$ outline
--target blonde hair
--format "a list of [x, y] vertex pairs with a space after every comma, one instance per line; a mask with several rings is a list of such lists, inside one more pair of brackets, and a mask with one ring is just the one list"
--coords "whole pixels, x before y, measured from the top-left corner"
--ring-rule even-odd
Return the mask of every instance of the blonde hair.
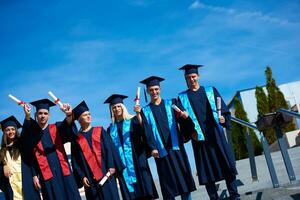
[[[135, 116], [136, 115], [133, 115], [129, 114], [129, 113], [127, 109], [123, 103], [120, 103], [121, 109], [122, 107], [123, 115], [123, 119], [125, 120], [129, 120]], [[115, 123], [116, 121], [116, 119], [113, 112], [112, 107], [111, 105], [110, 108], [112, 123]]]

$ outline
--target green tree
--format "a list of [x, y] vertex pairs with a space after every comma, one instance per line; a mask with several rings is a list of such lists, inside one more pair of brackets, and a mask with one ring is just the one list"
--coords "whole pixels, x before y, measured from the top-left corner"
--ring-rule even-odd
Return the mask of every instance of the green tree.
[[[263, 87], [256, 86], [255, 97], [256, 95], [257, 105], [258, 117], [265, 114], [270, 113], [270, 108], [268, 98], [263, 89]], [[276, 141], [276, 137], [275, 133], [273, 129], [271, 129], [263, 131], [263, 133], [265, 137], [269, 144], [274, 143], [272, 142]]]
[[[246, 158], [248, 157], [248, 153], [246, 141], [246, 134], [247, 128], [239, 124], [233, 122], [232, 125], [232, 136], [234, 153], [237, 160], [241, 159]], [[234, 103], [235, 117], [236, 117], [242, 120], [249, 122], [249, 120], [245, 111], [241, 103], [238, 98], [234, 98]], [[260, 155], [262, 151], [262, 149], [261, 145], [252, 129], [249, 129], [252, 140], [252, 144], [254, 148], [255, 154], [256, 155]]]
[[255, 97], [256, 95], [257, 105], [257, 110], [259, 115], [261, 115], [265, 114], [269, 112], [269, 108], [268, 101], [267, 97], [262, 87], [256, 86]]
[[279, 90], [276, 85], [276, 83], [272, 76], [272, 71], [270, 67], [268, 66], [267, 66], [265, 71], [266, 81], [266, 87], [268, 94], [267, 98], [268, 100], [268, 105], [269, 107], [268, 112], [276, 112], [278, 106], [277, 105], [277, 91]]
[[[256, 87], [256, 93], [255, 91], [257, 102], [257, 108], [259, 115], [262, 115], [268, 113], [276, 112], [279, 108], [283, 108], [288, 109], [288, 105], [285, 99], [283, 94], [280, 90], [276, 83], [275, 79], [273, 78], [272, 71], [270, 66], [267, 66], [265, 71], [266, 81], [266, 88], [268, 95], [265, 94], [262, 87]], [[271, 144], [277, 140], [274, 129], [271, 129], [263, 132], [269, 144]], [[283, 133], [284, 132], [290, 131], [295, 129], [295, 125], [291, 122], [292, 123], [288, 123], [283, 129]]]

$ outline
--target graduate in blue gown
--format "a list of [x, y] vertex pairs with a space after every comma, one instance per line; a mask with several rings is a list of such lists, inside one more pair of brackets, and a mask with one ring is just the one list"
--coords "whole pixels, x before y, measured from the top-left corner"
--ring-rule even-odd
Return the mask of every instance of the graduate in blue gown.
[[[184, 147], [183, 130], [178, 128], [179, 123], [178, 122], [187, 120], [188, 116], [186, 112], [176, 113], [172, 108], [172, 104], [177, 104], [176, 99], [169, 100], [160, 98], [160, 82], [165, 79], [158, 77], [152, 76], [140, 82], [147, 85], [147, 91], [151, 98], [151, 102], [142, 109], [142, 118], [146, 135], [148, 135], [147, 143], [152, 151], [151, 154], [155, 158], [162, 194], [164, 199], [175, 199], [176, 196], [181, 195], [182, 199], [191, 199], [190, 192], [196, 190], [195, 184], [192, 175], [187, 155]], [[152, 140], [148, 139], [152, 137]]]
[[23, 142], [22, 133], [20, 136], [18, 129], [22, 126], [14, 116], [11, 116], [0, 122], [3, 133], [0, 154], [0, 189], [4, 192], [5, 199], [9, 200], [18, 199], [23, 199], [27, 200], [29, 199], [36, 200], [40, 199], [39, 191], [34, 188], [33, 181], [32, 177], [33, 177], [31, 165], [31, 158], [27, 151], [26, 147], [26, 143]]
[[140, 113], [141, 109], [139, 105], [135, 105], [136, 116], [130, 115], [127, 110], [127, 109], [123, 103], [123, 99], [127, 98], [127, 96], [117, 94], [113, 94], [104, 102], [109, 104], [110, 111], [112, 118], [112, 122], [108, 130], [114, 144], [115, 144], [117, 152], [122, 159], [123, 163], [126, 167], [122, 173], [118, 177], [123, 200], [134, 200], [139, 199], [147, 200], [159, 198], [157, 192], [147, 160], [146, 149], [146, 138], [142, 128], [142, 119]]
[[[230, 196], [230, 199], [239, 199], [239, 195], [237, 190], [236, 177], [237, 171], [235, 165], [235, 160], [231, 150], [227, 142], [224, 134], [223, 127], [229, 128], [230, 124], [230, 113], [216, 88], [212, 87], [206, 87], [200, 86], [199, 82], [198, 65], [187, 64], [179, 69], [186, 71], [185, 72], [185, 78], [188, 85], [188, 90], [180, 93], [178, 99], [191, 118], [195, 125], [195, 130], [189, 135], [192, 139], [192, 143], [199, 182], [200, 185], [205, 185], [210, 199], [219, 199], [216, 187], [215, 182], [225, 179]], [[218, 114], [217, 97], [221, 98], [221, 115]]]
[[25, 117], [23, 128], [24, 139], [26, 143], [30, 144], [33, 158], [34, 158], [33, 165], [37, 174], [33, 177], [35, 188], [41, 188], [43, 199], [60, 199], [64, 200], [71, 199], [81, 199], [76, 184], [73, 174], [69, 165], [63, 144], [74, 140], [76, 135], [73, 134], [73, 129], [77, 129], [75, 125], [72, 121], [72, 109], [68, 104], [64, 104], [64, 107], [60, 109], [66, 114], [66, 119], [62, 122], [58, 122], [54, 124], [48, 124], [48, 120], [50, 115], [49, 110], [50, 107], [56, 105], [47, 99], [30, 102], [36, 109], [35, 117], [36, 121], [30, 118], [30, 110], [24, 107]]
[[[109, 136], [103, 127], [91, 127], [91, 121], [92, 119], [88, 107], [84, 101], [83, 101], [73, 109], [74, 118], [78, 121], [81, 127], [77, 137], [76, 142], [72, 142], [71, 146], [72, 164], [73, 169], [77, 184], [79, 188], [84, 186], [86, 199], [89, 200], [118, 200], [119, 198], [116, 180], [114, 176], [115, 170], [115, 165], [112, 150], [114, 147]], [[109, 171], [110, 176], [106, 182], [101, 187], [98, 181], [102, 180]], [[118, 167], [118, 169], [123, 169], [122, 167]]]

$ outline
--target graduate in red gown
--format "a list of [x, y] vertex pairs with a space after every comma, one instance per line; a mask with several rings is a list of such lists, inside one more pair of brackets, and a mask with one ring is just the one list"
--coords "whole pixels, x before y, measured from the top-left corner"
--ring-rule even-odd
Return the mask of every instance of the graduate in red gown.
[[[84, 186], [86, 199], [89, 200], [119, 200], [118, 190], [115, 177], [114, 178], [115, 168], [115, 164], [112, 151], [114, 147], [109, 136], [103, 127], [92, 127], [91, 124], [92, 119], [87, 104], [83, 101], [73, 109], [74, 118], [78, 121], [81, 127], [77, 135], [77, 139], [71, 145], [72, 165], [77, 184], [79, 188]], [[111, 174], [108, 180], [102, 186], [98, 185], [100, 181], [108, 172]], [[118, 167], [121, 171], [124, 167]]]
[[49, 111], [50, 107], [56, 105], [48, 99], [42, 99], [31, 103], [36, 109], [35, 116], [36, 120], [30, 118], [30, 111], [24, 106], [25, 118], [23, 128], [24, 140], [29, 145], [32, 152], [32, 156], [34, 159], [33, 166], [37, 173], [34, 177], [34, 184], [37, 189], [41, 188], [43, 199], [50, 200], [59, 200], [57, 199], [66, 200], [81, 199], [76, 184], [73, 174], [69, 165], [63, 144], [71, 141], [76, 138], [72, 130], [77, 128], [72, 121], [72, 110], [69, 105], [65, 104], [62, 110], [66, 115], [66, 117], [62, 122], [58, 122], [54, 124], [48, 124], [48, 120], [50, 116], [50, 112]]

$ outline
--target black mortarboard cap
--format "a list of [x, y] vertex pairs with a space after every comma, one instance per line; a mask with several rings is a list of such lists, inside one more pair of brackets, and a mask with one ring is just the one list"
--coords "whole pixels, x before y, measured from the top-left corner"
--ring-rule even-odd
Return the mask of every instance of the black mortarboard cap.
[[156, 85], [160, 86], [160, 82], [164, 81], [166, 79], [159, 77], [155, 76], [151, 76], [147, 78], [139, 82], [143, 84], [144, 84], [148, 87], [152, 86], [156, 86]]
[[49, 110], [49, 108], [56, 105], [56, 104], [51, 101], [48, 99], [42, 99], [40, 100], [35, 101], [29, 103], [34, 106], [35, 106], [37, 112], [40, 109], [45, 109]]
[[89, 111], [89, 109], [85, 101], [83, 101], [75, 107], [72, 112], [73, 112], [75, 120], [76, 119], [78, 119], [83, 112], [88, 111]]
[[203, 65], [187, 64], [178, 69], [181, 70], [185, 70], [185, 75], [191, 74], [194, 73], [198, 74], [198, 69], [199, 67], [203, 67]]
[[111, 107], [113, 105], [114, 105], [118, 103], [123, 103], [123, 99], [125, 99], [129, 97], [127, 96], [118, 94], [114, 94], [112, 95], [106, 99], [104, 103], [109, 103]]
[[17, 129], [23, 126], [19, 123], [19, 121], [13, 116], [11, 116], [5, 119], [0, 122], [1, 126], [2, 131], [3, 130], [9, 126], [13, 126], [17, 128]]

